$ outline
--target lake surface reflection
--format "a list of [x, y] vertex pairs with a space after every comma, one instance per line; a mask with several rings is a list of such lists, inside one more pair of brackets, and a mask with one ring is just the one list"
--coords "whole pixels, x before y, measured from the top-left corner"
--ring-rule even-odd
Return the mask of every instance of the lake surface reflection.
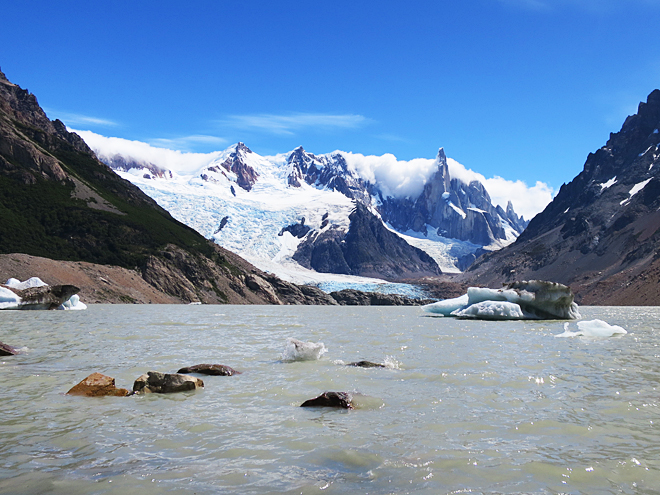
[[[24, 349], [23, 355], [0, 358], [0, 493], [113, 494], [210, 493], [327, 493], [644, 494], [656, 493], [660, 484], [660, 436], [658, 432], [659, 334], [660, 308], [580, 307], [584, 319], [598, 318], [626, 329], [629, 334], [605, 339], [555, 338], [564, 331], [563, 322], [485, 322], [429, 317], [418, 308], [372, 307], [171, 306], [95, 305], [83, 312], [0, 312], [0, 341]], [[222, 363], [244, 372], [232, 377], [206, 376], [204, 390], [179, 394], [97, 398], [69, 397], [66, 391], [95, 370], [116, 378], [117, 386], [131, 389], [134, 379], [148, 370], [170, 372], [198, 363]], [[298, 407], [300, 403], [326, 390], [362, 392], [361, 408], [349, 411]], [[329, 350], [319, 361], [286, 363], [280, 360], [288, 337], [323, 343]], [[389, 363], [388, 369], [363, 369], [341, 365], [362, 359]]]

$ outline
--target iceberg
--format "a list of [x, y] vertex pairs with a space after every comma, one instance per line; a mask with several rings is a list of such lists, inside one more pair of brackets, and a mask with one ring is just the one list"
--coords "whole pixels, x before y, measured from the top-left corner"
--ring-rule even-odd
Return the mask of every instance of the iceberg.
[[578, 306], [574, 301], [574, 295], [568, 286], [553, 282], [537, 280], [510, 283], [502, 289], [472, 287], [468, 288], [467, 294], [458, 298], [449, 299], [423, 306], [423, 311], [450, 316], [469, 318], [492, 319], [576, 319], [580, 318]]
[[623, 335], [629, 333], [623, 328], [616, 325], [611, 325], [599, 319], [583, 321], [577, 322], [578, 330], [579, 331], [573, 332], [569, 330], [569, 323], [564, 323], [564, 332], [554, 336], [563, 338], [568, 337], [583, 336], [593, 338], [607, 338], [616, 335]]
[[50, 286], [37, 277], [33, 277], [23, 282], [11, 277], [5, 285], [0, 285], [0, 310], [32, 309], [36, 310], [59, 309], [69, 309], [82, 310], [88, 307], [81, 302], [77, 293], [80, 289], [72, 285], [60, 285]]

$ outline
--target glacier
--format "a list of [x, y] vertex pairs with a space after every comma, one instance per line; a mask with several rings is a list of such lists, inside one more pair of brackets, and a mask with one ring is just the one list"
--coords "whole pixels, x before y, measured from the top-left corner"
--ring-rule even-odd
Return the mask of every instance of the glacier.
[[[316, 272], [303, 267], [292, 258], [302, 240], [284, 229], [301, 223], [319, 233], [325, 229], [348, 230], [350, 214], [356, 199], [366, 202], [371, 211], [379, 217], [378, 208], [383, 193], [369, 193], [368, 179], [381, 180], [381, 190], [390, 195], [394, 191], [412, 193], [424, 186], [424, 176], [436, 161], [424, 159], [411, 161], [419, 170], [414, 181], [403, 188], [384, 184], [384, 180], [394, 181], [391, 167], [386, 173], [377, 164], [384, 160], [400, 165], [393, 156], [371, 157], [337, 151], [326, 155], [312, 155], [299, 148], [292, 152], [269, 156], [259, 156], [240, 142], [223, 151], [206, 154], [186, 153], [154, 148], [142, 143], [102, 137], [86, 131], [76, 131], [85, 139], [100, 159], [110, 166], [123, 178], [133, 183], [177, 219], [223, 247], [239, 255], [260, 269], [290, 282], [316, 285], [326, 292], [348, 288], [420, 297], [424, 295], [420, 288], [407, 284], [395, 284], [378, 279]], [[502, 217], [501, 224], [506, 236], [486, 246], [447, 237], [436, 227], [427, 224], [420, 232], [410, 230], [402, 232], [383, 222], [388, 229], [431, 256], [444, 273], [457, 273], [484, 249], [495, 250], [514, 241], [518, 232]], [[467, 214], [451, 202], [447, 193], [446, 200], [454, 210]], [[300, 155], [302, 162], [294, 162], [291, 158], [294, 153]], [[325, 179], [308, 180], [312, 172]], [[468, 210], [484, 212], [470, 204]]]

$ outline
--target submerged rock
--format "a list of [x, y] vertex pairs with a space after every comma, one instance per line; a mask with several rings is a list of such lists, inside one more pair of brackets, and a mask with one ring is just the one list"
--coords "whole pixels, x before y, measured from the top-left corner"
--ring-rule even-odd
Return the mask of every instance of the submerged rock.
[[115, 379], [103, 374], [95, 372], [87, 377], [68, 391], [67, 395], [85, 396], [89, 397], [112, 396], [126, 396], [130, 394], [129, 390], [122, 388], [116, 388], [115, 383]]
[[331, 407], [349, 409], [353, 409], [353, 398], [352, 394], [345, 392], [324, 392], [324, 393], [315, 398], [303, 402], [300, 407]]
[[349, 363], [346, 365], [348, 366], [367, 368], [385, 368], [386, 366], [385, 364], [377, 363], [364, 360], [363, 360], [355, 362]]
[[4, 356], [17, 355], [18, 351], [14, 348], [13, 347], [8, 345], [1, 342], [0, 343], [0, 356]]
[[189, 375], [181, 374], [170, 374], [150, 371], [145, 374], [140, 376], [134, 383], [133, 392], [137, 394], [152, 393], [173, 393], [193, 390], [204, 387], [204, 382], [200, 379]]
[[230, 376], [241, 373], [228, 366], [219, 364], [199, 364], [179, 369], [177, 373], [196, 373], [210, 375]]
[[570, 287], [559, 283], [537, 280], [510, 283], [502, 289], [495, 289], [472, 287], [468, 288], [467, 294], [458, 298], [442, 301], [424, 306], [423, 310], [432, 313], [466, 318], [511, 320], [520, 319], [577, 319], [581, 317]]

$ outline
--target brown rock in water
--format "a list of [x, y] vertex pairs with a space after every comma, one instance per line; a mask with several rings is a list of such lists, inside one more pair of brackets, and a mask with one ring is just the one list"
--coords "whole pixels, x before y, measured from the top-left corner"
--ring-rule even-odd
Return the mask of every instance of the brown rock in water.
[[385, 365], [380, 363], [376, 363], [364, 360], [363, 360], [356, 362], [348, 363], [347, 366], [361, 367], [366, 368], [383, 368], [387, 367]]
[[95, 372], [87, 377], [68, 391], [66, 395], [72, 395], [92, 397], [109, 396], [126, 396], [131, 393], [126, 389], [120, 388], [116, 388], [115, 383], [115, 379], [100, 373]]
[[139, 377], [134, 383], [133, 392], [138, 394], [151, 393], [173, 393], [193, 390], [204, 387], [204, 382], [200, 379], [189, 375], [181, 374], [170, 374], [150, 371]]
[[14, 348], [13, 347], [8, 345], [1, 342], [0, 343], [0, 356], [7, 356], [14, 355], [18, 354], [18, 351]]
[[179, 369], [177, 373], [181, 373], [185, 374], [190, 373], [196, 373], [210, 375], [230, 376], [242, 373], [228, 366], [219, 364], [199, 364]]
[[354, 407], [352, 403], [353, 398], [351, 394], [344, 392], [325, 392], [317, 397], [304, 402], [300, 407], [331, 407], [349, 409], [353, 409]]

